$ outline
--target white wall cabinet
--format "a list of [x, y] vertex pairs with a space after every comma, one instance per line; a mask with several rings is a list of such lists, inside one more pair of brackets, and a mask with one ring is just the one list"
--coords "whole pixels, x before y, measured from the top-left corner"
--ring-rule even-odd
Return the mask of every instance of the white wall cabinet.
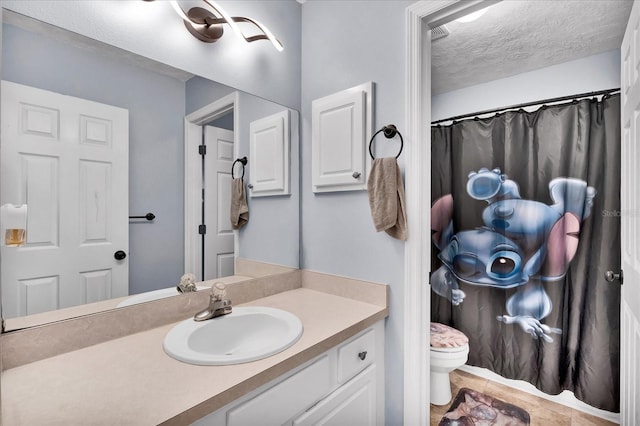
[[371, 162], [367, 149], [372, 132], [373, 116], [373, 82], [369, 82], [316, 100], [312, 101], [312, 184], [314, 192], [321, 192], [362, 190], [366, 189], [367, 177]]
[[297, 426], [316, 425], [384, 425], [384, 337], [383, 321], [379, 321], [371, 327], [292, 371], [253, 391], [239, 399], [197, 421], [194, 425], [220, 426], [277, 425]]
[[254, 121], [250, 123], [250, 195], [254, 197], [280, 195], [290, 195], [289, 187], [290, 161], [289, 154], [290, 148], [289, 111], [285, 110], [279, 113]]

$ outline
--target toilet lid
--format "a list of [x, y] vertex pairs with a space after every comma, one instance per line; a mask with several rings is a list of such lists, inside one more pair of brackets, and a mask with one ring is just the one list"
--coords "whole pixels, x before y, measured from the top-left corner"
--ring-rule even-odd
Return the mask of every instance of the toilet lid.
[[440, 323], [430, 322], [430, 346], [434, 348], [459, 348], [468, 344], [468, 340], [467, 336], [458, 330], [446, 325]]

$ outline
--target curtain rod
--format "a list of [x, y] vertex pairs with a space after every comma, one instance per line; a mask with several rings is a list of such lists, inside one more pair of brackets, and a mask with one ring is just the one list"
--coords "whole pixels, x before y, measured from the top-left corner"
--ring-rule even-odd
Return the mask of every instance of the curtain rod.
[[494, 109], [471, 113], [452, 117], [431, 122], [431, 125], [435, 125], [443, 122], [454, 121], [465, 118], [472, 117], [476, 117], [480, 115], [503, 112], [514, 109], [518, 109], [526, 107], [555, 102], [559, 102], [569, 100], [577, 100], [581, 98], [603, 95], [609, 95], [620, 90], [620, 88], [611, 89], [591, 92], [589, 92], [575, 95], [560, 97], [525, 103]]

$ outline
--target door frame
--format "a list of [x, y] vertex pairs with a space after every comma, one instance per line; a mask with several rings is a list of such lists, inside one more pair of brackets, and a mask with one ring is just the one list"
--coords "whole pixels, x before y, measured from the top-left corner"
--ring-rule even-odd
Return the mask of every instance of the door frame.
[[430, 359], [429, 342], [430, 302], [430, 286], [426, 285], [430, 268], [431, 248], [430, 217], [428, 213], [431, 207], [430, 189], [431, 185], [431, 168], [430, 135], [431, 97], [430, 29], [472, 12], [494, 4], [500, 0], [450, 0], [428, 1], [422, 0], [408, 7], [405, 14], [406, 37], [405, 44], [405, 105], [407, 140], [406, 148], [405, 185], [408, 228], [413, 230], [405, 244], [404, 274], [405, 278], [404, 307], [404, 424], [428, 425], [430, 393], [429, 384]]
[[[184, 216], [184, 272], [190, 272], [197, 274], [200, 269], [198, 266], [200, 261], [198, 257], [199, 249], [198, 235], [195, 231], [201, 223], [201, 202], [202, 192], [201, 157], [198, 153], [198, 147], [202, 142], [202, 127], [208, 123], [226, 114], [230, 111], [234, 111], [233, 123], [234, 131], [234, 157], [238, 157], [238, 119], [237, 108], [239, 101], [239, 93], [236, 91], [217, 100], [185, 116], [184, 121]], [[234, 231], [234, 257], [237, 257], [238, 241], [238, 233]]]

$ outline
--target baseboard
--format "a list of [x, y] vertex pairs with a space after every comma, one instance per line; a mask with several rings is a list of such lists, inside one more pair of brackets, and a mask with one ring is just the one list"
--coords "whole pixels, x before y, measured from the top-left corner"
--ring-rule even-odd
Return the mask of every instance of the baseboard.
[[618, 424], [620, 423], [620, 417], [619, 413], [614, 413], [593, 407], [577, 399], [572, 392], [566, 390], [558, 395], [549, 395], [537, 389], [530, 383], [520, 380], [507, 379], [487, 369], [468, 365], [464, 365], [458, 369], [468, 373], [499, 383], [528, 393], [541, 398], [570, 407], [570, 408], [584, 412]]

